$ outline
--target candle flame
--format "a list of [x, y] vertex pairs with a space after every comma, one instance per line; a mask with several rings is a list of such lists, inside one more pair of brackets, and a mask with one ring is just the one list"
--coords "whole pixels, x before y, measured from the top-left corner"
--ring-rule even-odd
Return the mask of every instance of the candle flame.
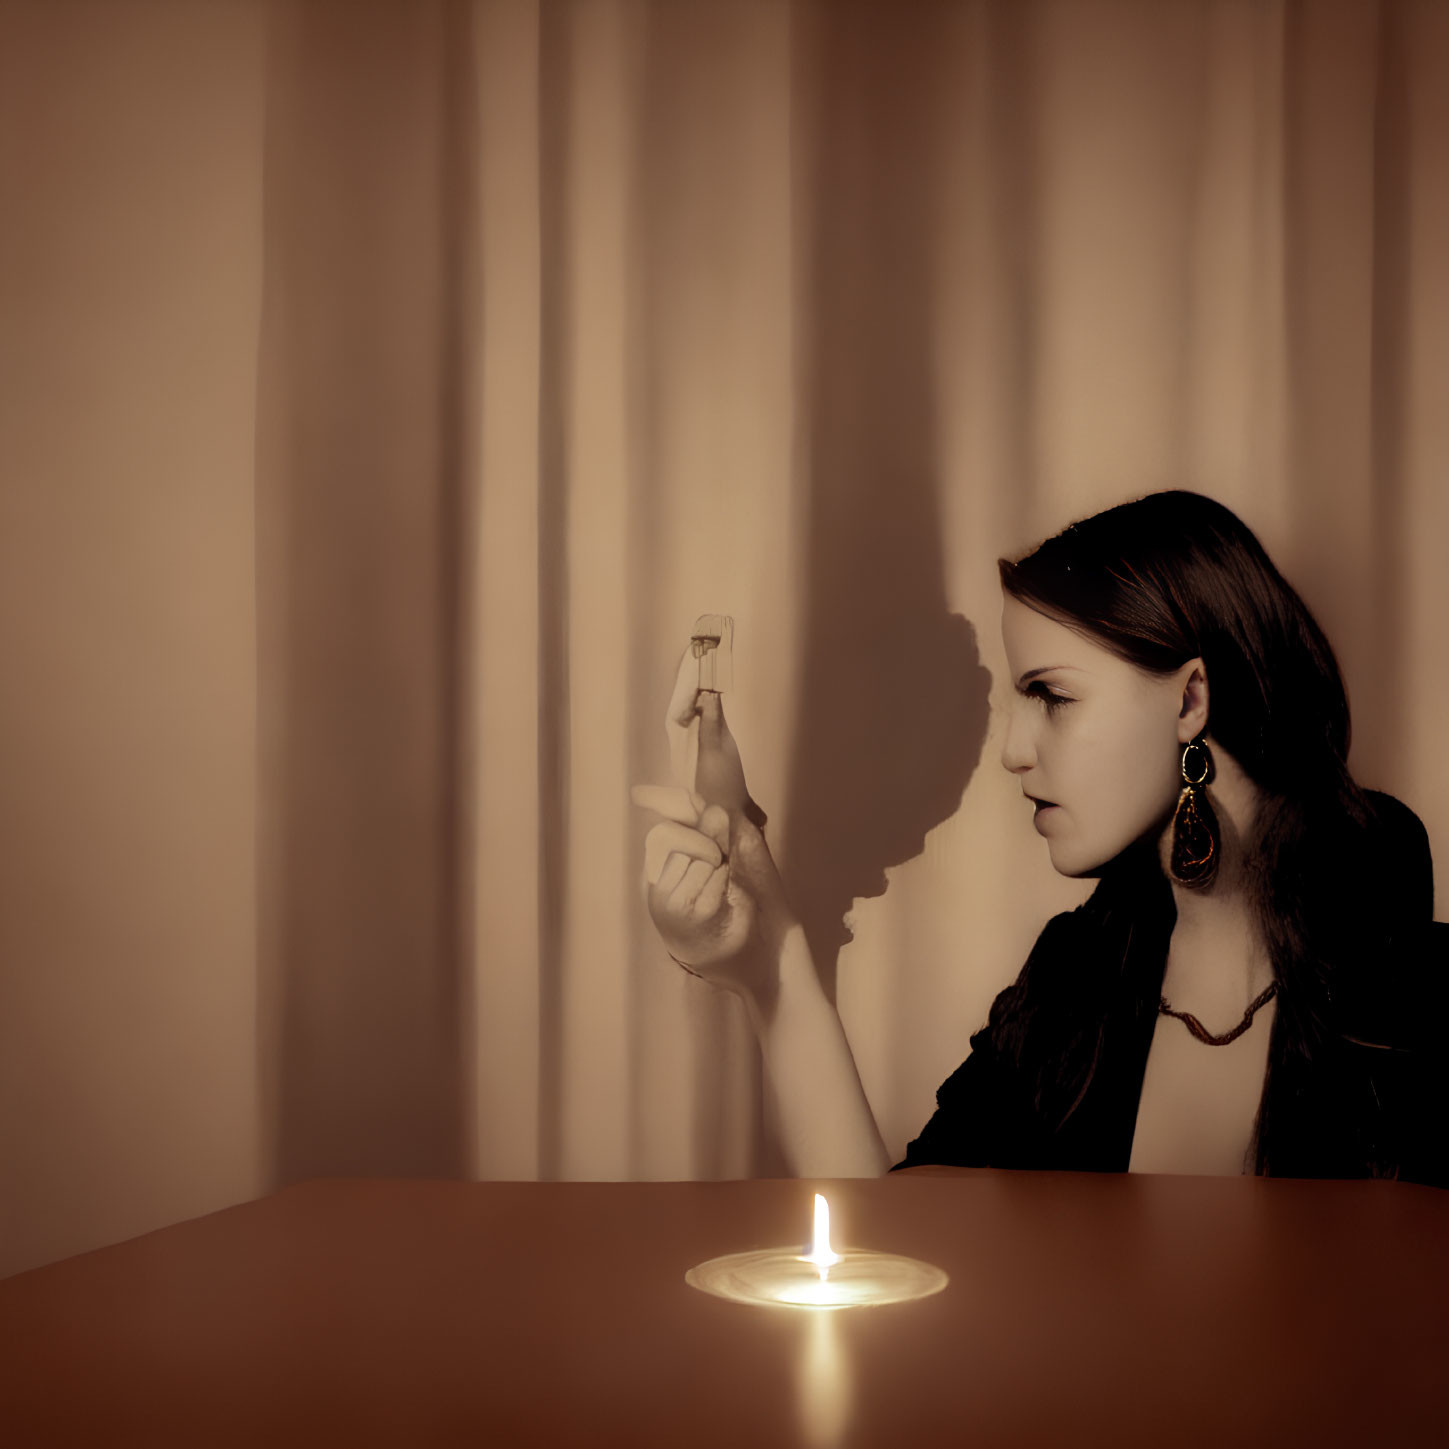
[[814, 1198], [814, 1239], [810, 1253], [805, 1256], [814, 1264], [823, 1276], [825, 1270], [841, 1261], [841, 1256], [832, 1250], [830, 1240], [829, 1206], [823, 1194], [815, 1193]]

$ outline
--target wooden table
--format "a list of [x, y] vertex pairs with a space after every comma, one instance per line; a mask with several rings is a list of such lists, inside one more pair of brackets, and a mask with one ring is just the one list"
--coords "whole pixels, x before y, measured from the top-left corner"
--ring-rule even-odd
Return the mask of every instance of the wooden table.
[[[1449, 1193], [1405, 1184], [926, 1170], [873, 1181], [592, 1184], [473, 1184], [427, 1181], [319, 1181], [0, 1282], [0, 1443], [6, 1445], [284, 1446], [767, 1445], [1449, 1445]], [[689, 1288], [684, 1270], [721, 1252], [806, 1243], [813, 1189], [831, 1201], [837, 1242], [919, 1256], [949, 1272], [949, 1288], [920, 1302], [830, 1313], [735, 1305]]]

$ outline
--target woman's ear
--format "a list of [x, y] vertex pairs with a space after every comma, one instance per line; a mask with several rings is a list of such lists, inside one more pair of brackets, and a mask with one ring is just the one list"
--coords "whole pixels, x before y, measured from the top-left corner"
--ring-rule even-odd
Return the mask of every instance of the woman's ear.
[[1181, 699], [1179, 713], [1179, 740], [1184, 744], [1195, 738], [1207, 728], [1209, 705], [1208, 681], [1205, 666], [1201, 658], [1194, 658], [1178, 671], [1181, 689]]

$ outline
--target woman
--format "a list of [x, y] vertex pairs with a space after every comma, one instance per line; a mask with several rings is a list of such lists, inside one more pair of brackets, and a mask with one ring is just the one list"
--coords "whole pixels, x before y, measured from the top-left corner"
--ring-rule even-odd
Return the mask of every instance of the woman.
[[[1320, 628], [1247, 527], [1228, 509], [1199, 494], [1156, 493], [1073, 525], [1015, 564], [1001, 560], [1004, 646], [1016, 694], [1001, 761], [1018, 779], [1058, 872], [1100, 881], [1088, 902], [1047, 922], [1015, 983], [998, 995], [964, 1063], [938, 1090], [938, 1109], [896, 1167], [930, 1164], [1340, 1177], [1388, 1176], [1448, 1186], [1442, 1033], [1446, 928], [1432, 924], [1432, 869], [1423, 824], [1398, 800], [1357, 786], [1347, 768], [1349, 709], [1334, 655]], [[800, 1175], [877, 1175], [889, 1164], [838, 1017], [825, 996], [758, 824], [715, 693], [676, 695], [676, 722], [700, 713], [698, 791], [635, 793], [671, 818], [651, 831], [646, 850], [647, 901], [657, 928], [680, 965], [744, 998], [777, 1097], [787, 1155]]]

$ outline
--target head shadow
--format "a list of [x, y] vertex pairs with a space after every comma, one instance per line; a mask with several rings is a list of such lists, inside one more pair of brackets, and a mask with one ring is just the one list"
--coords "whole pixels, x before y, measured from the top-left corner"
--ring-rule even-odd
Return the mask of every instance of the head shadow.
[[[872, 631], [823, 629], [815, 631], [799, 684], [803, 705], [796, 733], [788, 807], [790, 826], [784, 870], [792, 904], [803, 926], [827, 993], [834, 999], [837, 957], [853, 936], [844, 919], [855, 899], [879, 896], [887, 889], [886, 870], [921, 855], [927, 833], [954, 814], [980, 757], [988, 726], [990, 674], [980, 662], [975, 630], [964, 617], [926, 603], [866, 595], [855, 606], [862, 615], [873, 603], [881, 609]], [[887, 577], [908, 572], [908, 558], [901, 555], [881, 570]], [[850, 611], [843, 607], [822, 610], [835, 623]]]

